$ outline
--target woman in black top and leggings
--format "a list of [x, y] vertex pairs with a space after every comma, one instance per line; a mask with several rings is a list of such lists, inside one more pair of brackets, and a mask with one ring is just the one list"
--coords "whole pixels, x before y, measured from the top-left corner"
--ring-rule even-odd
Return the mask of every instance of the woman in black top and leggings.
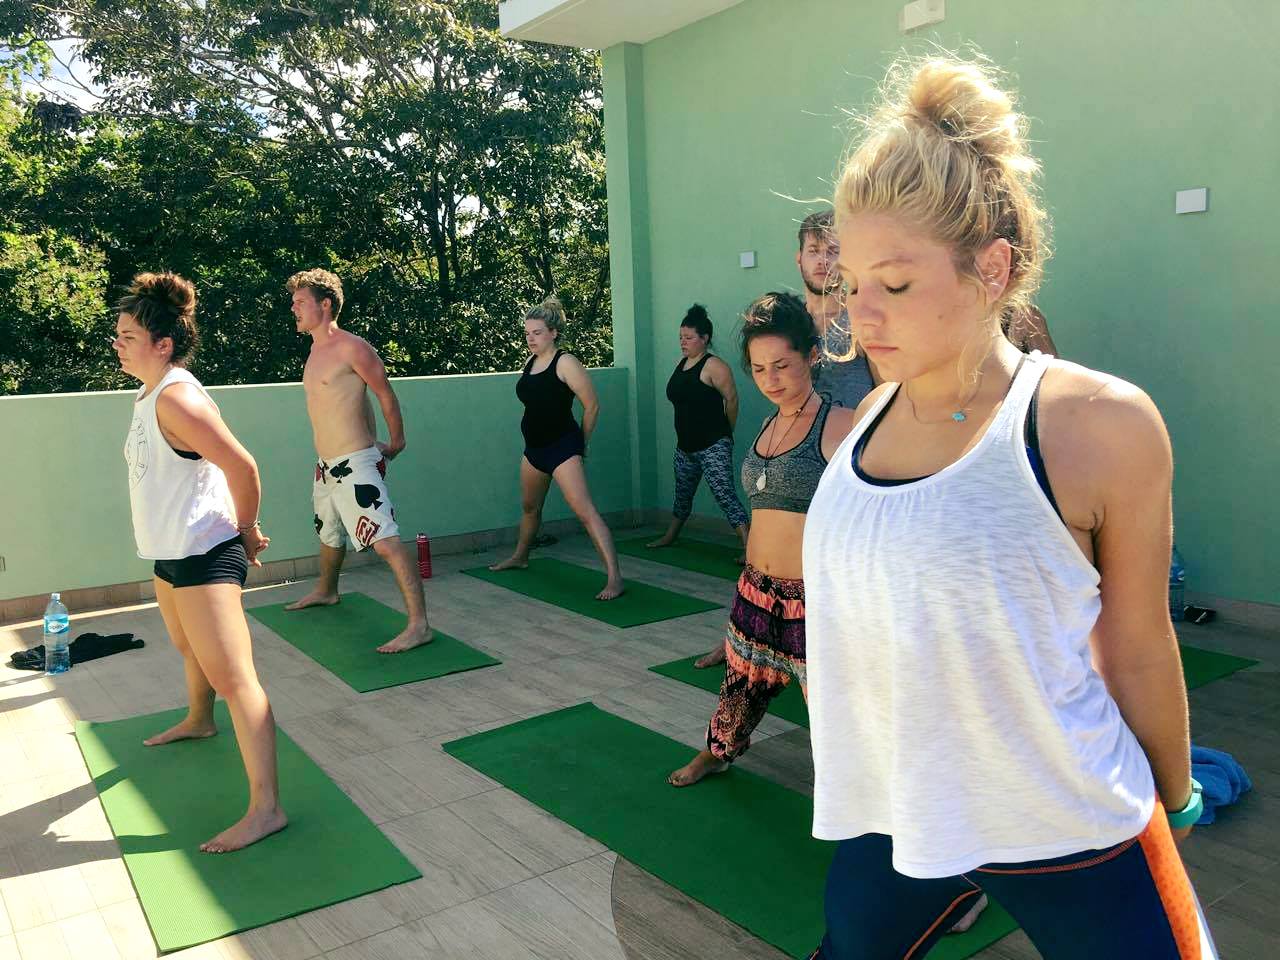
[[681, 359], [667, 382], [666, 395], [674, 408], [677, 443], [674, 454], [675, 492], [671, 522], [665, 534], [646, 545], [652, 548], [666, 547], [674, 543], [692, 511], [693, 498], [700, 480], [704, 479], [729, 523], [737, 532], [745, 550], [748, 534], [748, 516], [737, 495], [733, 467], [733, 431], [738, 411], [738, 399], [733, 375], [727, 363], [709, 352], [713, 327], [704, 307], [695, 303], [687, 312], [680, 326]]
[[[526, 340], [531, 356], [515, 389], [526, 410], [520, 424], [526, 447], [521, 462], [522, 512], [518, 543], [511, 557], [489, 568], [494, 571], [527, 566], [530, 547], [540, 525], [542, 508], [553, 477], [557, 482], [568, 504], [586, 528], [607, 570], [608, 581], [596, 599], [611, 600], [623, 593], [623, 582], [611, 533], [590, 497], [583, 462], [587, 442], [596, 425], [599, 407], [593, 384], [579, 360], [557, 348], [558, 336], [566, 317], [559, 299], [551, 298], [529, 310], [525, 318]], [[574, 421], [572, 406], [575, 396], [583, 406], [583, 426]]]

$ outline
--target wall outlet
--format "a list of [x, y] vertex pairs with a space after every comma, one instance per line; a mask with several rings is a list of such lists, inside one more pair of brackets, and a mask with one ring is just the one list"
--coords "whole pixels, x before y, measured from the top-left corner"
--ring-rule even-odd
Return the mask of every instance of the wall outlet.
[[899, 30], [904, 33], [937, 23], [945, 19], [945, 0], [916, 0], [902, 7], [899, 16]]
[[756, 251], [745, 251], [739, 253], [739, 259], [740, 267], [744, 269], [749, 269], [757, 267]]
[[1207, 211], [1208, 197], [1208, 187], [1175, 191], [1175, 214], [1181, 214], [1198, 213]]

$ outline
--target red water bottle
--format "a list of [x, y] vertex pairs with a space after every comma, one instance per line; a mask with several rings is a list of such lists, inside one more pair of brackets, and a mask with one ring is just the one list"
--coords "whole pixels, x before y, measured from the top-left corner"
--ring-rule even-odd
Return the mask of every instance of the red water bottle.
[[429, 539], [425, 533], [418, 533], [416, 538], [418, 565], [421, 577], [424, 581], [432, 577], [432, 566]]

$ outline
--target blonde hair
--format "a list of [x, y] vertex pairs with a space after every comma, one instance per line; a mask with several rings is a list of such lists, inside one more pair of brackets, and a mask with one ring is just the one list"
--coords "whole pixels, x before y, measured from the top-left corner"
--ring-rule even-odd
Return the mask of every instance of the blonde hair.
[[556, 334], [558, 343], [560, 333], [566, 322], [566, 313], [563, 305], [557, 297], [552, 296], [532, 307], [526, 313], [524, 320], [538, 320], [544, 323], [548, 331]]
[[332, 315], [335, 320], [343, 309], [344, 297], [341, 279], [333, 272], [320, 268], [314, 268], [296, 273], [288, 279], [285, 285], [288, 292], [292, 293], [301, 288], [307, 289], [318, 302], [328, 297], [332, 302]]
[[1000, 86], [997, 71], [988, 62], [943, 55], [899, 60], [888, 69], [878, 110], [861, 120], [865, 135], [846, 161], [837, 183], [834, 204], [837, 227], [854, 214], [892, 213], [929, 232], [940, 243], [950, 248], [959, 274], [982, 285], [975, 257], [990, 243], [1003, 237], [1012, 250], [1008, 283], [1001, 295], [990, 303], [988, 323], [995, 335], [1000, 316], [1028, 310], [1049, 254], [1047, 216], [1039, 201], [1036, 180], [1040, 165], [1026, 147], [1026, 118], [1017, 111], [1013, 94]]

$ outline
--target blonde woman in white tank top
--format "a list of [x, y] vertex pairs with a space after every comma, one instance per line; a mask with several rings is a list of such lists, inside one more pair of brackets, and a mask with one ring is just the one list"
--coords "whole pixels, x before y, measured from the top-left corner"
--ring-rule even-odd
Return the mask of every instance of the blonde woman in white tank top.
[[258, 556], [270, 544], [257, 523], [261, 491], [256, 462], [230, 432], [208, 394], [183, 365], [195, 342], [195, 293], [190, 283], [176, 274], [140, 274], [119, 303], [114, 348], [123, 370], [142, 382], [125, 445], [133, 523], [139, 556], [154, 561], [156, 598], [172, 642], [183, 656], [189, 705], [187, 718], [144, 742], [150, 746], [215, 735], [214, 700], [218, 693], [227, 701], [249, 782], [249, 808], [241, 819], [200, 846], [206, 852], [221, 853], [243, 848], [284, 827], [288, 821], [279, 805], [274, 718], [256, 673], [240, 594], [249, 565], [261, 566]]
[[1084, 367], [1022, 354], [1000, 334], [1000, 315], [1025, 305], [1039, 281], [1045, 246], [1044, 222], [1018, 115], [982, 65], [940, 58], [895, 69], [889, 94], [841, 175], [834, 202], [848, 314], [858, 342], [886, 381], [860, 405], [854, 430], [830, 461], [809, 509], [803, 556], [808, 602], [808, 689], [815, 771], [815, 836], [841, 842], [827, 882], [828, 934], [814, 956], [823, 960], [919, 958], [991, 891], [1048, 960], [1176, 960], [1215, 954], [1176, 847], [1199, 815], [1190, 767], [1187, 700], [1165, 592], [1171, 533], [1171, 452], [1165, 427], [1152, 401], [1136, 386]]

